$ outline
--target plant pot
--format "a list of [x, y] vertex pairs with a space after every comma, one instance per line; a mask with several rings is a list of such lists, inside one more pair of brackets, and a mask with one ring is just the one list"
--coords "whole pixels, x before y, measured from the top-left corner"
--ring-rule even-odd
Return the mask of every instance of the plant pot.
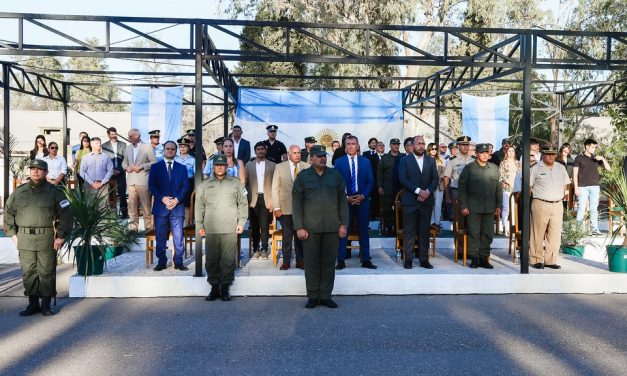
[[121, 255], [124, 251], [124, 247], [122, 246], [116, 246], [118, 247], [112, 246], [106, 246], [105, 255], [105, 260], [109, 260]]
[[77, 246], [74, 249], [76, 259], [77, 269], [77, 274], [82, 276], [99, 275], [103, 273], [104, 266], [105, 262], [105, 258], [103, 256], [103, 250], [102, 246], [92, 245], [91, 248], [92, 255], [87, 254], [87, 252], [84, 252], [82, 248]]
[[620, 245], [609, 245], [606, 246], [608, 258], [608, 263], [609, 271], [623, 273], [627, 273], [627, 248], [624, 248]]
[[583, 246], [562, 246], [562, 253], [581, 258], [583, 258], [585, 247]]

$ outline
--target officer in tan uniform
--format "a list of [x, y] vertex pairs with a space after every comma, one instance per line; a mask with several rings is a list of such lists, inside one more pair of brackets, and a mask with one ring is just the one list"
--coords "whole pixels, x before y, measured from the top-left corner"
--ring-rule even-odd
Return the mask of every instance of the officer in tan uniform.
[[530, 171], [530, 184], [533, 197], [531, 211], [530, 263], [533, 268], [540, 269], [546, 268], [561, 269], [557, 262], [557, 256], [561, 242], [561, 235], [563, 215], [563, 198], [566, 187], [570, 182], [566, 168], [559, 163], [555, 163], [557, 151], [553, 146], [548, 146], [542, 152], [542, 161], [536, 164]]
[[[30, 181], [18, 187], [8, 198], [4, 218], [4, 223], [7, 235], [12, 237], [19, 252], [20, 263], [22, 270], [25, 293], [29, 298], [29, 303], [26, 309], [20, 312], [20, 316], [28, 316], [40, 312], [46, 317], [55, 314], [50, 305], [52, 297], [56, 295], [55, 271], [56, 265], [56, 253], [63, 246], [65, 236], [72, 230], [73, 218], [69, 202], [60, 188], [50, 183], [46, 179], [48, 164], [44, 160], [35, 159], [30, 162]], [[57, 225], [53, 227], [54, 221], [58, 221]]]
[[464, 167], [474, 161], [470, 154], [469, 149], [471, 138], [467, 136], [462, 136], [456, 139], [456, 143], [459, 148], [459, 152], [456, 157], [448, 162], [443, 173], [445, 188], [445, 202], [449, 204], [454, 204], [458, 197], [458, 185], [459, 177]]

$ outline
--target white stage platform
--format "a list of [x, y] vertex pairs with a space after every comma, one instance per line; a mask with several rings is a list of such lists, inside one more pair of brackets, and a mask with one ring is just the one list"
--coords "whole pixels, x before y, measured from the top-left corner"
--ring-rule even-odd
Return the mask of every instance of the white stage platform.
[[[493, 255], [491, 261], [495, 268], [491, 270], [467, 268], [453, 262], [452, 238], [438, 239], [437, 255], [430, 259], [435, 269], [427, 270], [418, 266], [416, 261], [413, 269], [407, 271], [395, 259], [393, 249], [394, 239], [386, 238], [371, 238], [373, 262], [380, 268], [373, 270], [360, 268], [356, 250], [352, 259], [347, 259], [347, 268], [336, 273], [334, 295], [400, 295], [423, 294], [506, 294], [541, 293], [583, 293], [588, 294], [611, 293], [627, 293], [627, 274], [610, 273], [606, 263], [560, 255], [559, 262], [561, 270], [540, 270], [532, 269], [528, 275], [519, 274], [519, 264], [513, 264], [507, 250], [507, 239], [495, 238]], [[185, 261], [190, 271], [185, 272], [169, 269], [159, 272], [145, 268], [145, 253], [138, 249], [109, 261], [104, 275], [91, 277], [73, 276], [70, 280], [69, 297], [151, 297], [206, 296], [210, 288], [205, 277], [193, 277], [194, 265], [193, 257]], [[236, 272], [236, 279], [231, 291], [233, 296], [306, 296], [304, 271], [293, 268], [284, 272], [273, 266], [271, 260], [252, 260]], [[600, 244], [587, 245], [593, 250], [602, 248]], [[595, 255], [603, 261], [598, 251]]]

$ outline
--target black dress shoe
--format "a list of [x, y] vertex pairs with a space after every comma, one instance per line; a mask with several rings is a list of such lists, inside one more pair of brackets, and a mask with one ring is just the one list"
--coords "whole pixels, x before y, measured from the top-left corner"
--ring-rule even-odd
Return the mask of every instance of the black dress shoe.
[[341, 270], [345, 268], [345, 262], [341, 261], [343, 262], [338, 262], [335, 268], [337, 270]]
[[219, 298], [220, 298], [220, 286], [218, 285], [212, 285], [212, 286], [211, 290], [209, 294], [205, 299], [207, 301], [213, 301]]
[[420, 263], [421, 268], [422, 267], [428, 269], [433, 269], [433, 266], [428, 262], [430, 261], [426, 260]]
[[538, 269], [544, 269], [544, 264], [542, 263], [535, 263], [537, 264], [533, 264], [529, 265], [533, 268]]
[[176, 269], [183, 271], [185, 271], [190, 270], [185, 265], [181, 264], [182, 265], [176, 265], [175, 268]]
[[377, 266], [375, 265], [369, 260], [369, 261], [362, 262], [361, 266], [364, 268], [373, 269], [377, 269]]
[[406, 260], [404, 263], [404, 268], [407, 269], [412, 269], [413, 267], [413, 262], [410, 260]]
[[479, 257], [472, 257], [471, 260], [472, 260], [470, 266], [469, 264], [469, 268], [471, 268], [475, 269], [479, 267]]
[[156, 271], [161, 271], [166, 269], [168, 267], [165, 265], [158, 264], [153, 270]]
[[318, 304], [318, 300], [316, 299], [310, 299], [312, 298], [308, 299], [307, 304], [306, 303], [305, 308], [310, 309], [315, 308]]
[[489, 263], [488, 258], [489, 257], [481, 257], [479, 261], [479, 267], [485, 268], [488, 269], [493, 269], [493, 266]]
[[557, 269], [561, 269], [561, 266], [557, 265], [558, 264], [555, 264], [551, 265], [544, 265], [545, 268]]
[[321, 299], [320, 302], [321, 305], [324, 305], [329, 308], [337, 308], [338, 306], [333, 300], [329, 299]]

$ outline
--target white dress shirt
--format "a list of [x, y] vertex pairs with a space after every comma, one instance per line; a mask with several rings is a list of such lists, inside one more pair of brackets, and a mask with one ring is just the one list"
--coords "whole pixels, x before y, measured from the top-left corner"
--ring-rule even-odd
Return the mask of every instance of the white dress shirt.
[[261, 160], [263, 161], [256, 161], [255, 165], [256, 169], [257, 183], [257, 191], [262, 194], [264, 193], [264, 189], [265, 167], [265, 160]]
[[53, 159], [50, 154], [42, 159], [47, 162], [48, 166], [48, 173], [47, 177], [51, 179], [57, 179], [60, 174], [67, 174], [67, 164], [64, 158], [58, 155]]
[[[423, 170], [424, 156], [418, 156], [415, 154], [413, 154], [416, 161], [418, 165], [420, 172], [422, 173]], [[418, 188], [415, 190], [415, 194], [419, 194], [421, 190], [422, 189]], [[428, 193], [428, 190], [427, 191]]]
[[137, 143], [136, 145], [133, 145], [133, 159], [132, 163], [136, 163], [135, 162], [137, 159], [138, 154], [141, 143]]
[[[359, 192], [358, 179], [358, 155], [356, 154], [353, 156], [347, 155], [349, 164], [349, 172], [350, 170], [352, 175], [352, 161], [350, 160], [354, 159], [354, 166], [355, 172], [354, 170], [355, 178], [355, 183], [356, 181], [355, 190], [357, 192]], [[352, 190], [352, 187], [348, 187], [348, 189]]]
[[[234, 154], [235, 158], [237, 158], [240, 145], [240, 142], [239, 142], [234, 139], [233, 138], [234, 148]], [[245, 164], [248, 161], [244, 161]], [[241, 139], [240, 140], [241, 142]]]

